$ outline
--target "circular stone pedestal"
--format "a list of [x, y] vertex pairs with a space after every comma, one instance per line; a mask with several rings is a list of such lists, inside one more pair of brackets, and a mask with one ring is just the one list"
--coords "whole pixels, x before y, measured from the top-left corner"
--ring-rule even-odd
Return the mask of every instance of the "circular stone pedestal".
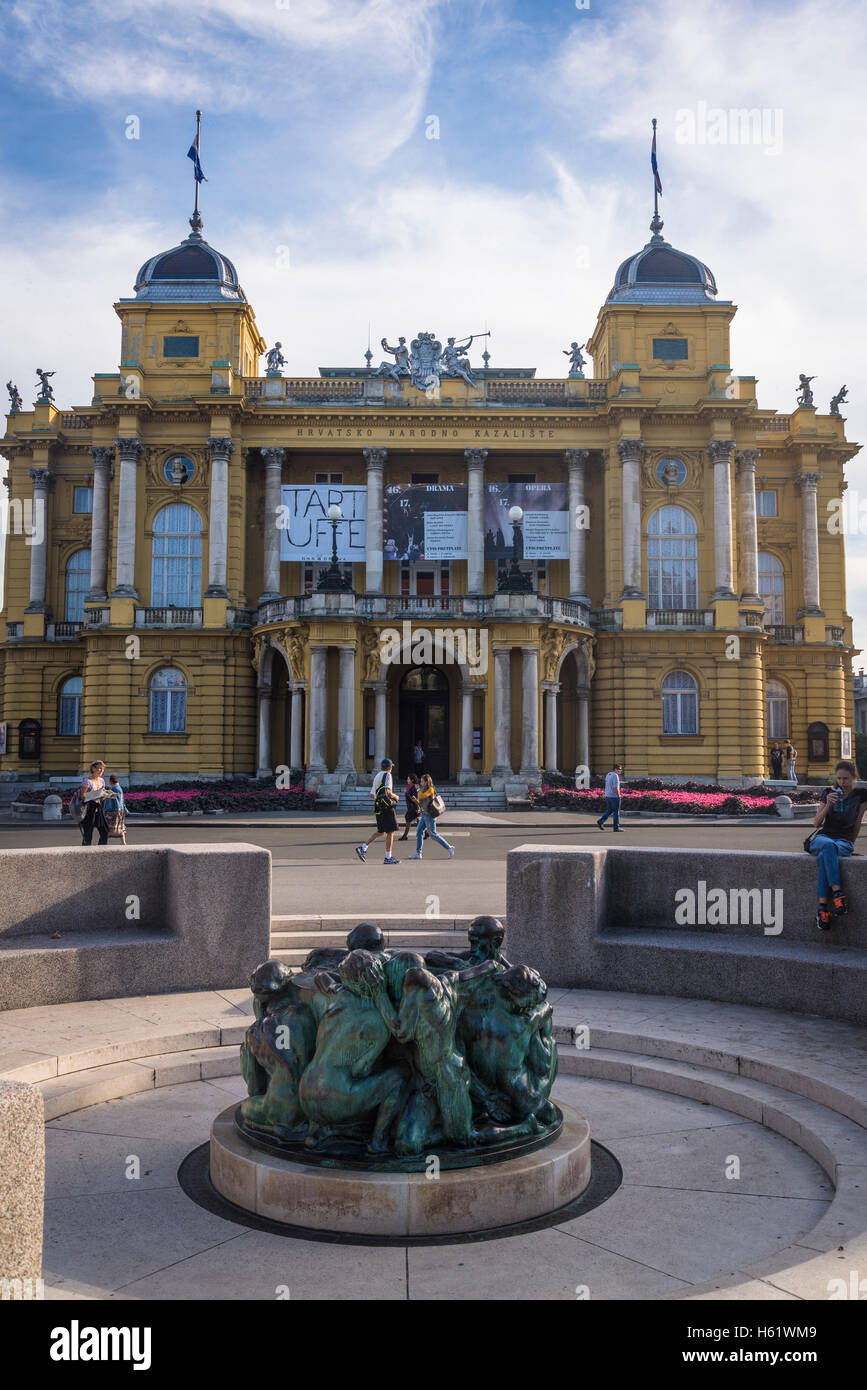
[[210, 1143], [210, 1180], [217, 1193], [237, 1206], [265, 1218], [304, 1228], [357, 1235], [426, 1236], [470, 1233], [508, 1226], [543, 1216], [575, 1200], [589, 1184], [591, 1150], [589, 1125], [581, 1114], [562, 1103], [563, 1127], [552, 1143], [522, 1156], [497, 1163], [443, 1170], [435, 1177], [423, 1172], [364, 1172], [309, 1166], [268, 1154], [248, 1143], [234, 1125], [236, 1105], [229, 1106], [213, 1122]]

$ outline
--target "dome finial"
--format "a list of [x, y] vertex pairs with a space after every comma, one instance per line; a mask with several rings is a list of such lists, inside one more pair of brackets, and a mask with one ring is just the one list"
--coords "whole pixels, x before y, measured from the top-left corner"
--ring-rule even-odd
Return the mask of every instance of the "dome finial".
[[653, 133], [651, 155], [651, 164], [654, 180], [654, 212], [650, 227], [654, 240], [662, 241], [660, 233], [665, 224], [659, 215], [658, 198], [662, 193], [662, 185], [658, 169], [656, 147], [656, 136], [657, 118], [652, 118]]

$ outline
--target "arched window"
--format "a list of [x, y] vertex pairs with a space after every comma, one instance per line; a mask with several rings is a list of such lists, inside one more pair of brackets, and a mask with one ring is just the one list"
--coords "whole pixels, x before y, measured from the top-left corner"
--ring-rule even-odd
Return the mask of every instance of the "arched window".
[[201, 604], [202, 579], [202, 522], [197, 512], [188, 504], [177, 502], [163, 507], [155, 518], [152, 548], [151, 605], [158, 606], [197, 607]]
[[784, 685], [777, 681], [769, 680], [766, 684], [766, 715], [767, 735], [768, 739], [776, 739], [787, 738], [789, 734], [789, 717], [788, 694]]
[[155, 673], [150, 682], [150, 708], [149, 731], [159, 733], [183, 733], [185, 729], [186, 699], [186, 680], [182, 673], [175, 668], [165, 667]]
[[667, 735], [698, 734], [698, 686], [694, 677], [686, 671], [674, 671], [665, 676], [662, 683], [663, 715], [663, 733]]
[[83, 623], [85, 597], [90, 585], [91, 557], [90, 548], [77, 550], [67, 562], [65, 596], [65, 621]]
[[663, 506], [653, 513], [648, 523], [648, 608], [669, 610], [698, 608], [697, 574], [697, 528], [693, 517], [682, 508], [675, 506]]
[[60, 688], [58, 724], [58, 734], [68, 736], [79, 736], [81, 731], [81, 704], [83, 685], [81, 676], [74, 676], [64, 681]]
[[782, 562], [774, 555], [767, 552], [758, 552], [758, 583], [759, 595], [764, 600], [765, 614], [765, 623], [771, 625], [781, 625], [785, 623], [784, 579]]

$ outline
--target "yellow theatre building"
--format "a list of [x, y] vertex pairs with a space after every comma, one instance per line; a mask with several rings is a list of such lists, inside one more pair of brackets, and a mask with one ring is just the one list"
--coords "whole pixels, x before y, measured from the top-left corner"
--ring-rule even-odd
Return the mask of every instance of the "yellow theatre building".
[[272, 774], [277, 767], [299, 768], [324, 800], [350, 794], [389, 755], [405, 776], [417, 742], [436, 781], [491, 787], [491, 798], [539, 783], [546, 770], [604, 772], [619, 761], [627, 778], [650, 776], [744, 786], [768, 775], [770, 742], [791, 737], [799, 752], [798, 775], [827, 778], [853, 724], [851, 620], [845, 611], [844, 538], [826, 524], [857, 446], [846, 441], [843, 419], [804, 402], [785, 414], [757, 407], [755, 378], [733, 373], [728, 342], [735, 304], [721, 299], [709, 268], [664, 240], [656, 217], [649, 242], [620, 266], [586, 347], [594, 371], [574, 352], [561, 379], [539, 379], [532, 367], [500, 368], [474, 349], [425, 331], [382, 346], [382, 362], [288, 378], [278, 344], [258, 371], [266, 346], [231, 261], [207, 244], [197, 215], [185, 241], [144, 261], [131, 294], [114, 305], [122, 329], [118, 369], [95, 375], [92, 403], [63, 409], [47, 374], [32, 409], [14, 400], [1, 448], [8, 465], [4, 622], [0, 647], [0, 778], [21, 782], [75, 775], [98, 756], [127, 783]]

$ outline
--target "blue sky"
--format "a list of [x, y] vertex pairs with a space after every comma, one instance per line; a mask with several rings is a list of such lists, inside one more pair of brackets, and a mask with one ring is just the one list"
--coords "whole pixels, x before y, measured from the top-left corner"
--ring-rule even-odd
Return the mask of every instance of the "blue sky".
[[[188, 148], [198, 105], [204, 111], [202, 204], [207, 238], [234, 260], [267, 340], [282, 339], [290, 373], [313, 374], [320, 365], [361, 363], [370, 321], [372, 339], [431, 328], [441, 334], [491, 328], [492, 364], [535, 365], [540, 375], [563, 374], [562, 346], [588, 337], [619, 261], [646, 241], [652, 198], [648, 159], [651, 115], [658, 117], [666, 237], [713, 267], [722, 298], [736, 301], [732, 369], [757, 377], [760, 405], [791, 409], [798, 372], [813, 374], [821, 408], [845, 380], [850, 391], [849, 436], [865, 438], [867, 418], [861, 361], [867, 290], [858, 269], [865, 230], [865, 27], [857, 0], [792, 4], [660, 0], [654, 4], [508, 0], [185, 0], [47, 0], [6, 4], [0, 61], [0, 273], [3, 277], [0, 381], [11, 377], [31, 401], [37, 363], [56, 369], [56, 396], [65, 407], [90, 401], [92, 372], [116, 370], [119, 336], [113, 301], [130, 293], [140, 263], [185, 236], [193, 191]], [[763, 109], [770, 123], [764, 141], [711, 143], [685, 139], [687, 115], [748, 107]], [[849, 539], [849, 607], [867, 646], [867, 541]], [[867, 465], [849, 465], [850, 486], [867, 499]], [[132, 115], [140, 122], [140, 139], [125, 138]], [[436, 117], [439, 139], [426, 138]]]

